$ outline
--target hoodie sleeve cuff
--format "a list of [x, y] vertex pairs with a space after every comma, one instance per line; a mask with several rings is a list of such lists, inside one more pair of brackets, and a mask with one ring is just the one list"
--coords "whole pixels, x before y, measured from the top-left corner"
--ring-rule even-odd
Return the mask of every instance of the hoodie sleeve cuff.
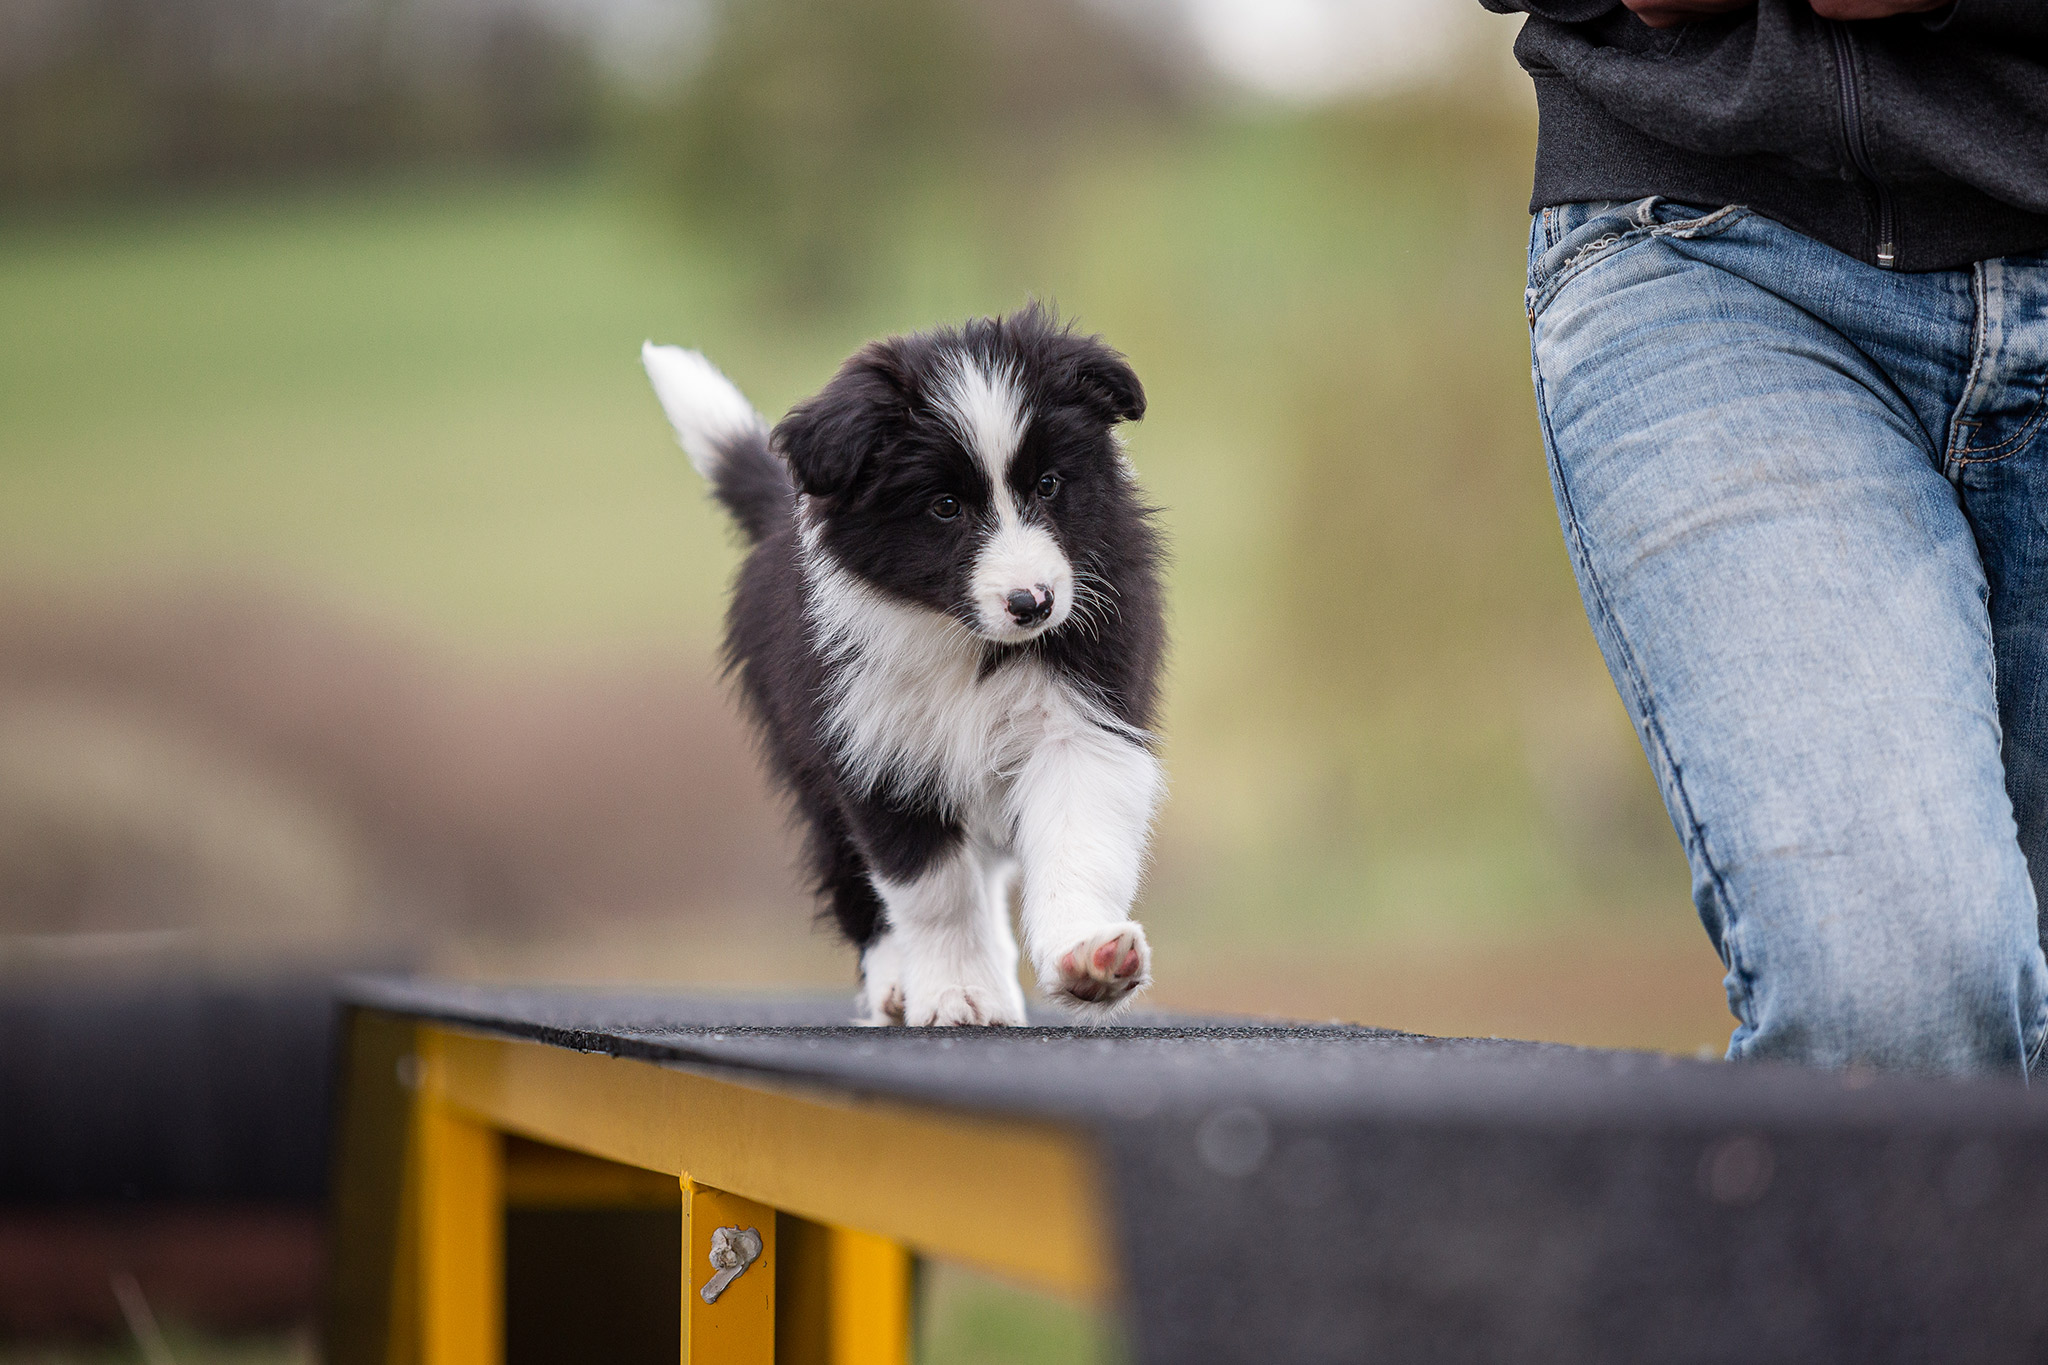
[[1952, 4], [1925, 17], [1927, 29], [1949, 36], [1992, 40], [2048, 43], [2048, 5], [2039, 0], [1958, 0]]

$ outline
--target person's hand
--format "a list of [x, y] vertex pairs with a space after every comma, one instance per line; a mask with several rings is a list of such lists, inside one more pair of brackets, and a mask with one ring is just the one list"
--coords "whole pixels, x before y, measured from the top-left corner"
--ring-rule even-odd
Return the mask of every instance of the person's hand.
[[[1756, 0], [1623, 0], [1624, 5], [1649, 27], [1664, 28], [1699, 19], [1752, 8]], [[1809, 0], [1814, 13], [1823, 18], [1845, 21], [1857, 21], [1884, 18], [1899, 14], [1925, 12], [1941, 8], [1952, 0]]]
[[1856, 21], [1885, 18], [1900, 14], [1925, 12], [1941, 8], [1952, 0], [1811, 0], [1811, 6], [1815, 14], [1823, 18], [1845, 21]]
[[[1756, 0], [1623, 0], [1623, 4], [1650, 28], [1665, 28], [1695, 20], [1753, 8]], [[1866, 0], [1871, 3], [1882, 3], [1884, 0]], [[1847, 0], [1835, 0], [1843, 4]]]

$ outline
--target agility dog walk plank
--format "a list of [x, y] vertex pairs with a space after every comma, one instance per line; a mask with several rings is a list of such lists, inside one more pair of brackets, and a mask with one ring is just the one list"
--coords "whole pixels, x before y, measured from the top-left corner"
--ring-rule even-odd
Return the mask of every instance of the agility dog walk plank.
[[[1124, 1026], [912, 1029], [847, 1026], [844, 1002], [507, 989], [382, 980], [352, 983], [338, 1127], [332, 1365], [523, 1365], [568, 1354], [608, 1355], [597, 1337], [646, 1318], [640, 1339], [687, 1361], [901, 1363], [911, 1355], [912, 1257], [946, 1258], [1117, 1310], [1139, 1362], [2004, 1361], [2048, 1359], [2048, 1099], [2017, 1086], [1705, 1062], [1497, 1040], [1446, 1040], [1346, 1025], [1136, 1017]], [[529, 1251], [591, 1246], [542, 1272]]]

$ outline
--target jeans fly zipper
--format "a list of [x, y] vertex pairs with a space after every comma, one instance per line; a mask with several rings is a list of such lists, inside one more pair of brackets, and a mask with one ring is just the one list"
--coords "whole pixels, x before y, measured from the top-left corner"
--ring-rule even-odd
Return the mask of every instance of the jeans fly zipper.
[[1868, 186], [1875, 200], [1878, 231], [1876, 262], [1883, 269], [1895, 269], [1896, 255], [1893, 203], [1890, 192], [1878, 176], [1867, 148], [1857, 76], [1853, 38], [1839, 21], [1822, 20], [1828, 29], [1833, 47], [1845, 140], [1851, 161]]

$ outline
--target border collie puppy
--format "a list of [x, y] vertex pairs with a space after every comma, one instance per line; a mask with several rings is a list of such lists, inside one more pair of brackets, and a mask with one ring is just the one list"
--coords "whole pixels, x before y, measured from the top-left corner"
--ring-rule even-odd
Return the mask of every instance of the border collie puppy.
[[844, 936], [861, 951], [863, 1021], [917, 1025], [1022, 1024], [1026, 1018], [1010, 916], [1010, 888], [1020, 875], [1023, 942], [1044, 992], [1084, 1011], [1108, 1013], [1149, 982], [1149, 945], [1130, 913], [1163, 780], [1148, 733], [1165, 642], [1158, 575], [1162, 549], [1115, 430], [1146, 407], [1139, 381], [1122, 356], [1033, 304], [1009, 316], [870, 343], [771, 430], [738, 391], [697, 352], [647, 344], [642, 361], [683, 447], [751, 544], [728, 611], [726, 653], [773, 770], [807, 826], [809, 867]]

